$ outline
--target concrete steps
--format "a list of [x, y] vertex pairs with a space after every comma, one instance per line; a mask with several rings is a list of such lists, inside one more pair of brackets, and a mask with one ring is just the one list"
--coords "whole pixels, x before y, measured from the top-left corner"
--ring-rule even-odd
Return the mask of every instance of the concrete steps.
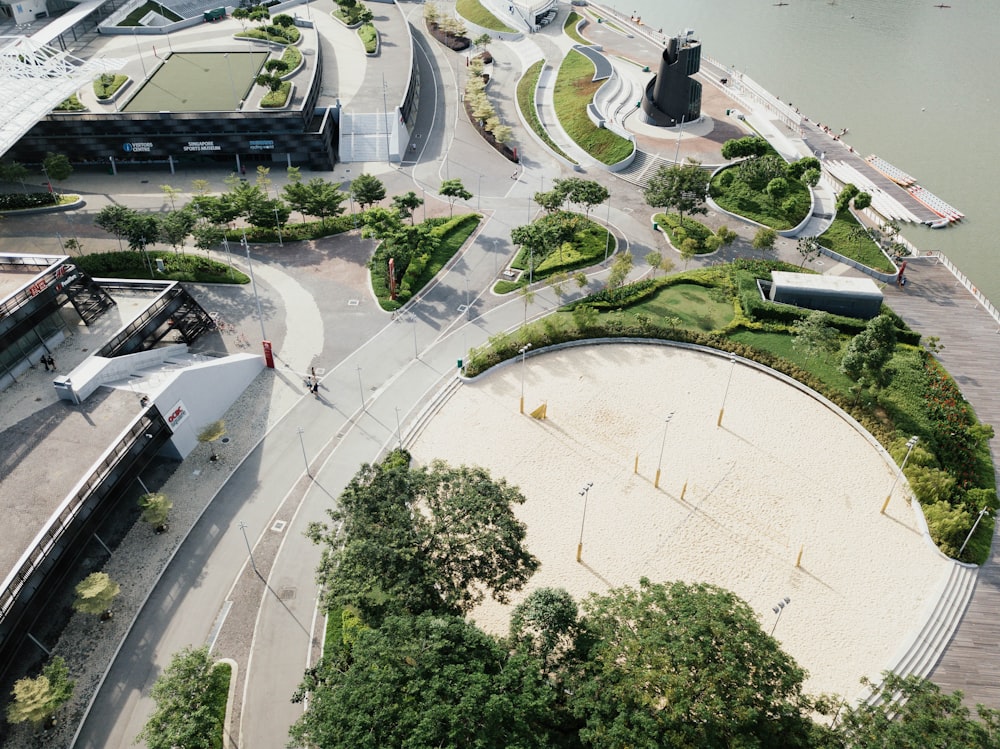
[[339, 161], [346, 163], [355, 162], [386, 161], [388, 157], [389, 142], [386, 117], [383, 113], [350, 113], [344, 112], [341, 117], [339, 143]]

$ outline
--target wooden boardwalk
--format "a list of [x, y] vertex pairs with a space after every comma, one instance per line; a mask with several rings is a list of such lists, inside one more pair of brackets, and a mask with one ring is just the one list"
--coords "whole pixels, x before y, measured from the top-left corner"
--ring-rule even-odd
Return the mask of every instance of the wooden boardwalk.
[[[981, 421], [992, 425], [1000, 431], [1000, 326], [944, 265], [931, 257], [908, 261], [906, 272], [908, 284], [902, 290], [891, 284], [884, 289], [886, 303], [925, 338], [937, 335], [944, 348], [938, 357], [959, 385]], [[1000, 544], [995, 530], [990, 559], [981, 568], [972, 599], [957, 630], [929, 678], [946, 691], [962, 690], [969, 705], [980, 703], [1000, 710]], [[996, 472], [1000, 462], [995, 439], [991, 448]]]

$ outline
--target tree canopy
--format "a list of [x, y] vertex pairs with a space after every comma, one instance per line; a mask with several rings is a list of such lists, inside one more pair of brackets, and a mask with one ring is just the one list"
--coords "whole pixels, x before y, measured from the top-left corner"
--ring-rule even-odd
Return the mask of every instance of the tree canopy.
[[686, 213], [691, 214], [706, 213], [705, 200], [708, 191], [709, 175], [698, 162], [689, 161], [685, 164], [662, 166], [653, 174], [644, 193], [646, 202], [652, 207], [667, 208], [677, 211], [682, 217]]
[[450, 207], [450, 215], [452, 215], [454, 204], [457, 199], [470, 200], [474, 195], [465, 188], [461, 180], [456, 178], [443, 181], [439, 189], [439, 194], [448, 198]]
[[310, 708], [290, 732], [298, 744], [333, 749], [383, 749], [387, 747], [475, 749], [552, 747], [545, 723], [556, 694], [534, 659], [524, 653], [513, 651], [460, 617], [427, 613], [416, 616], [389, 616], [377, 629], [361, 629], [347, 651], [322, 663], [305, 681], [312, 694]]
[[501, 480], [493, 480], [484, 468], [463, 466], [456, 468], [439, 461], [420, 468], [411, 468], [409, 453], [397, 450], [380, 463], [362, 466], [340, 496], [337, 509], [327, 512], [335, 525], [312, 524], [308, 535], [324, 549], [317, 580], [326, 588], [328, 606], [355, 605], [367, 623], [375, 623], [390, 613], [466, 613], [488, 594], [504, 603], [510, 592], [522, 588], [539, 563], [524, 547], [525, 527], [513, 514], [512, 506], [526, 501], [520, 491]]
[[895, 327], [891, 317], [887, 315], [879, 315], [868, 322], [864, 330], [852, 338], [841, 362], [841, 370], [855, 381], [864, 376], [880, 387], [884, 385], [887, 377], [886, 366], [894, 354], [896, 342]]
[[360, 204], [363, 210], [380, 201], [386, 197], [386, 192], [384, 184], [376, 177], [363, 172], [351, 182], [350, 193], [354, 200]]
[[7, 719], [13, 724], [29, 722], [38, 727], [49, 718], [64, 704], [71, 698], [75, 683], [68, 678], [68, 670], [63, 658], [55, 656], [43, 669], [39, 677], [18, 679], [10, 695], [14, 698], [7, 706]]

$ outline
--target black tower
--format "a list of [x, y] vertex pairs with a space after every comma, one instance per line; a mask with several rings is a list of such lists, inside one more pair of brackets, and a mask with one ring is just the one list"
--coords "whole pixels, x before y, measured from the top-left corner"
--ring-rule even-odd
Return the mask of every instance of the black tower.
[[690, 78], [700, 69], [701, 43], [691, 38], [693, 31], [689, 30], [669, 40], [661, 58], [658, 72], [646, 87], [641, 103], [645, 121], [649, 124], [667, 127], [696, 120], [700, 117], [702, 84]]

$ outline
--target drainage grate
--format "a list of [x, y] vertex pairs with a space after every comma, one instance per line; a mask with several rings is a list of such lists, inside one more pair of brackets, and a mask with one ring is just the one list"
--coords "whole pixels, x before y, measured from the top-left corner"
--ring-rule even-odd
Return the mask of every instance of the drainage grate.
[[348, 306], [359, 306], [361, 300], [357, 299], [351, 299], [347, 302]]
[[291, 600], [295, 598], [297, 589], [295, 588], [282, 588], [279, 595], [281, 599], [286, 601]]
[[286, 521], [277, 521], [271, 526], [271, 530], [279, 533], [283, 531], [287, 524]]

